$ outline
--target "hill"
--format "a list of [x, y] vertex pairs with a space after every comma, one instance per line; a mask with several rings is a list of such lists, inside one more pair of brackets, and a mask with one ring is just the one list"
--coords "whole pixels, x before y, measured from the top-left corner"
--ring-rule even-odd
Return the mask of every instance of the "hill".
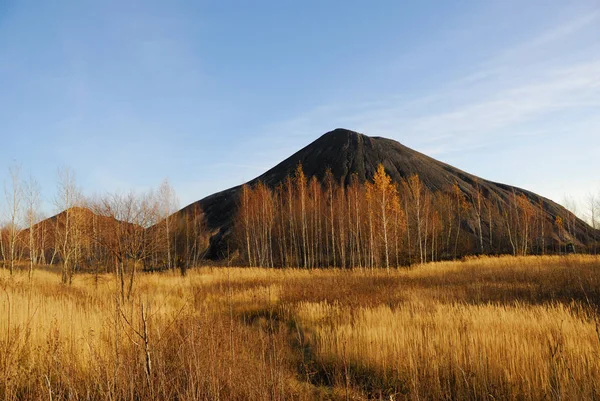
[[[335, 129], [322, 136], [266, 172], [247, 183], [251, 186], [261, 182], [272, 188], [286, 181], [300, 163], [307, 177], [315, 177], [322, 181], [328, 168], [337, 182], [347, 186], [354, 174], [362, 182], [373, 179], [378, 165], [382, 164], [394, 183], [399, 183], [416, 174], [427, 189], [433, 193], [448, 192], [454, 187], [459, 188], [466, 200], [473, 200], [478, 192], [486, 201], [501, 208], [510, 208], [511, 199], [522, 195], [533, 207], [542, 209], [546, 220], [550, 222], [547, 235], [549, 239], [564, 243], [571, 243], [577, 247], [581, 247], [593, 237], [598, 238], [598, 233], [559, 204], [527, 190], [486, 180], [434, 159], [390, 139], [378, 137], [371, 137], [346, 129]], [[173, 216], [180, 220], [198, 206], [204, 211], [206, 224], [211, 234], [210, 247], [207, 257], [215, 259], [223, 258], [231, 249], [233, 221], [237, 211], [240, 193], [242, 186], [237, 186], [209, 196], [185, 207]], [[468, 235], [475, 236], [475, 230], [471, 222], [465, 221], [460, 227]], [[567, 227], [563, 230], [553, 224], [559, 216]]]
[[[119, 220], [111, 216], [96, 212], [87, 207], [75, 206], [39, 222], [33, 226], [34, 234], [34, 250], [36, 263], [52, 264], [61, 259], [61, 248], [73, 248], [73, 252], [87, 257], [78, 258], [78, 262], [86, 265], [91, 263], [92, 255], [96, 261], [102, 259], [106, 265], [110, 264], [108, 257], [109, 250], [104, 248], [115, 247], [115, 243], [122, 240], [122, 236], [137, 237], [143, 236], [144, 228], [138, 225]], [[20, 234], [20, 239], [23, 244], [27, 244], [29, 240], [29, 229], [25, 229]], [[63, 254], [66, 249], [62, 249]]]

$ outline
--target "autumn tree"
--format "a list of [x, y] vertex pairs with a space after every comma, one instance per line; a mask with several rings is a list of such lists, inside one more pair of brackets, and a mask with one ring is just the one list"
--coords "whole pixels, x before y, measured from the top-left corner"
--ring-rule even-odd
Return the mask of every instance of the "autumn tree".
[[546, 251], [546, 222], [547, 219], [545, 206], [543, 200], [540, 199], [538, 203], [537, 208], [539, 215], [538, 219], [539, 223], [540, 237], [540, 252], [543, 256]]
[[571, 197], [565, 194], [563, 201], [563, 205], [568, 211], [563, 218], [565, 229], [569, 236], [570, 240], [574, 238], [575, 228], [576, 223], [577, 219], [576, 215], [578, 214], [578, 206], [576, 201]]
[[586, 201], [588, 210], [588, 218], [589, 224], [592, 228], [591, 241], [591, 247], [590, 251], [595, 255], [597, 254], [598, 236], [598, 213], [599, 201], [594, 194], [588, 194]]
[[181, 255], [182, 261], [180, 264], [181, 275], [185, 275], [186, 270], [193, 266], [198, 266], [208, 248], [208, 240], [206, 224], [203, 211], [199, 204], [194, 204], [191, 208], [179, 222], [177, 240], [179, 250], [177, 253]]
[[389, 270], [389, 249], [388, 232], [393, 213], [399, 203], [398, 194], [395, 185], [392, 184], [392, 180], [386, 173], [383, 164], [379, 164], [373, 179], [374, 183], [375, 198], [375, 202], [377, 206], [379, 231], [382, 237], [384, 247], [385, 263], [385, 267]]
[[248, 262], [250, 267], [254, 266], [251, 249], [251, 239], [250, 232], [251, 228], [250, 223], [250, 200], [251, 188], [246, 184], [242, 186], [241, 193], [241, 202], [238, 208], [238, 213], [239, 221], [241, 221], [243, 229]]
[[520, 230], [519, 231], [521, 254], [523, 255], [527, 255], [531, 240], [531, 232], [535, 215], [535, 209], [534, 207], [525, 194], [522, 193], [516, 197], [517, 203], [517, 207], [519, 211], [519, 215], [518, 217]]
[[40, 190], [39, 183], [32, 177], [30, 177], [24, 188], [25, 209], [26, 219], [28, 227], [28, 249], [30, 265], [29, 266], [29, 281], [32, 277], [34, 264], [37, 263], [38, 256], [37, 253], [38, 249], [36, 243], [37, 232], [39, 228], [36, 224], [39, 220], [38, 213], [40, 202]]
[[253, 188], [246, 186], [242, 189], [241, 200], [238, 211], [238, 219], [241, 223], [241, 228], [245, 242], [247, 260], [250, 266], [257, 266], [270, 267], [274, 266], [274, 247], [275, 249], [273, 234], [276, 229], [276, 221], [275, 198], [271, 190], [264, 183], [260, 182]]
[[425, 253], [426, 251], [424, 233], [425, 217], [424, 215], [426, 203], [426, 199], [425, 190], [419, 176], [415, 174], [408, 178], [402, 181], [403, 193], [407, 201], [407, 218], [412, 218], [413, 221], [416, 228], [416, 239], [418, 247], [420, 263], [424, 263], [426, 257]]
[[[336, 246], [335, 223], [334, 210], [335, 196], [335, 192], [336, 186], [335, 181], [331, 169], [327, 168], [324, 179], [327, 193], [328, 215], [330, 238], [330, 246], [328, 246], [328, 262], [330, 253], [333, 261], [333, 266], [336, 267], [336, 251], [335, 253]], [[329, 239], [328, 242], [329, 245]]]
[[520, 248], [518, 235], [520, 223], [519, 218], [519, 208], [518, 197], [514, 189], [511, 193], [505, 213], [506, 229], [511, 247], [513, 256], [517, 256]]
[[174, 268], [173, 261], [173, 242], [172, 215], [178, 208], [178, 199], [175, 191], [167, 178], [161, 184], [156, 194], [158, 205], [159, 218], [163, 223], [164, 231], [160, 234], [164, 242], [165, 256], [165, 263], [167, 268], [170, 269]]
[[306, 210], [306, 192], [307, 180], [305, 175], [301, 164], [298, 164], [295, 173], [295, 180], [300, 204], [301, 212], [301, 218], [300, 225], [301, 223], [302, 243], [302, 257], [304, 269], [308, 267], [307, 240], [308, 231], [307, 227]]
[[365, 246], [367, 252], [366, 265], [372, 269], [375, 267], [375, 227], [374, 204], [375, 192], [374, 185], [370, 182], [366, 182], [365, 185], [366, 212], [367, 218], [367, 222], [368, 242]]
[[58, 171], [57, 194], [54, 202], [58, 211], [63, 213], [56, 218], [56, 228], [55, 233], [57, 250], [60, 255], [62, 266], [62, 282], [71, 284], [74, 271], [77, 261], [79, 242], [79, 225], [81, 216], [78, 208], [81, 204], [82, 199], [80, 191], [76, 183], [74, 172], [69, 168], [62, 168]]
[[296, 197], [294, 183], [291, 175], [286, 178], [284, 186], [284, 196], [287, 206], [285, 210], [288, 234], [287, 239], [290, 245], [286, 244], [288, 267], [296, 266], [300, 266], [300, 253], [298, 243], [298, 238], [296, 216]]
[[477, 224], [477, 230], [479, 241], [479, 250], [483, 255], [484, 251], [483, 234], [482, 224], [483, 204], [484, 204], [482, 191], [478, 181], [476, 181], [474, 188], [474, 193], [471, 199], [472, 205], [472, 210], [474, 211], [476, 224]]
[[468, 205], [466, 197], [459, 185], [455, 182], [452, 186], [452, 192], [454, 203], [454, 214], [456, 221], [456, 234], [454, 244], [454, 259], [456, 259], [458, 255], [459, 237], [460, 237], [462, 220], [465, 213], [468, 209]]
[[4, 187], [5, 196], [7, 207], [7, 213], [8, 223], [6, 231], [6, 243], [4, 251], [4, 259], [8, 259], [10, 275], [13, 275], [17, 253], [17, 243], [21, 229], [21, 209], [24, 193], [20, 176], [21, 172], [21, 165], [15, 165], [9, 168], [10, 184]]
[[321, 261], [320, 257], [321, 251], [321, 210], [320, 210], [322, 190], [321, 186], [317, 178], [313, 176], [310, 180], [308, 186], [308, 190], [309, 206], [308, 210], [309, 214], [309, 267], [313, 268], [319, 266]]
[[127, 291], [127, 298], [130, 298], [133, 288], [137, 269], [150, 254], [149, 249], [149, 243], [147, 239], [146, 230], [156, 223], [158, 210], [157, 200], [150, 195], [137, 195], [133, 191], [125, 195], [115, 194], [105, 197], [103, 201], [104, 210], [102, 214], [110, 219], [108, 226], [112, 228], [113, 245], [112, 250], [120, 265], [120, 276], [122, 287], [125, 273], [129, 272], [129, 281]]
[[337, 236], [338, 240], [337, 242], [338, 246], [337, 250], [339, 257], [339, 267], [346, 267], [346, 257], [347, 237], [346, 222], [347, 224], [346, 201], [346, 197], [344, 185], [338, 185], [335, 195], [334, 201], [338, 235]]
[[350, 218], [352, 222], [351, 227], [353, 242], [352, 250], [353, 250], [352, 266], [362, 267], [363, 251], [364, 247], [362, 245], [363, 237], [361, 228], [363, 220], [362, 214], [364, 194], [363, 187], [359, 181], [357, 175], [353, 174], [351, 178], [351, 182], [347, 192], [349, 207], [348, 207]]
[[556, 215], [554, 224], [557, 232], [557, 239], [559, 251], [560, 254], [562, 252], [561, 247], [561, 242], [564, 231], [564, 221], [562, 217], [561, 216], [557, 216]]
[[[400, 249], [402, 241], [402, 238], [407, 229], [407, 225], [406, 216], [404, 210], [401, 205], [401, 202], [399, 196], [396, 196], [392, 204], [392, 209], [394, 220], [394, 238], [395, 258], [395, 262], [396, 266], [400, 266]], [[398, 192], [397, 186], [394, 186], [397, 194]]]

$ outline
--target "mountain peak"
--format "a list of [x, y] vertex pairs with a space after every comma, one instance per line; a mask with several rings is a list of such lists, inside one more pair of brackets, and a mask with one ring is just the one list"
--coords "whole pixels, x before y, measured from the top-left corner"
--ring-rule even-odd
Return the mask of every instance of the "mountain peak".
[[350, 141], [354, 142], [358, 142], [360, 138], [366, 138], [366, 135], [364, 135], [355, 131], [343, 128], [337, 128], [322, 135], [315, 143], [316, 144], [324, 142], [328, 144], [344, 143], [348, 143]]
[[333, 136], [338, 136], [342, 135], [347, 136], [359, 136], [364, 135], [355, 131], [344, 128], [335, 128], [335, 129], [326, 133], [322, 135], [322, 137]]

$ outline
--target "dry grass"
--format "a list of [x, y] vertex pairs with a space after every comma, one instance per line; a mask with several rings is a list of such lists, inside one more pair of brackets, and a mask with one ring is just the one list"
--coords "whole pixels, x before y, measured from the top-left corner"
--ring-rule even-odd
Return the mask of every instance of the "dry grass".
[[38, 269], [31, 284], [26, 273], [11, 276], [0, 270], [0, 399], [181, 399], [416, 399], [600, 399], [600, 314], [600, 259], [582, 256], [554, 257], [488, 258], [424, 265], [408, 270], [320, 270], [237, 268], [202, 268], [190, 272], [185, 278], [173, 273], [139, 275], [131, 301], [120, 302], [114, 276], [77, 276], [72, 286], [61, 285], [59, 275]]
[[302, 327], [310, 327], [309, 341], [314, 348], [317, 360], [324, 364], [324, 370], [341, 386], [347, 379], [372, 395], [433, 399], [453, 398], [458, 399], [539, 399], [550, 398], [573, 399], [592, 399], [598, 390], [593, 383], [600, 383], [600, 350], [593, 320], [587, 311], [562, 305], [536, 306], [522, 306], [443, 304], [416, 301], [394, 309], [387, 306], [353, 309], [336, 305], [304, 303], [296, 308]]

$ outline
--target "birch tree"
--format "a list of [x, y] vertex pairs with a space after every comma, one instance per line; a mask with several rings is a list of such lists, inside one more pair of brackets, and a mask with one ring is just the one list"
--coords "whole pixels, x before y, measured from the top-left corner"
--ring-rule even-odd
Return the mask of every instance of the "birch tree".
[[410, 200], [411, 209], [413, 209], [411, 214], [415, 220], [418, 248], [419, 246], [420, 263], [424, 263], [426, 249], [424, 249], [424, 230], [425, 218], [424, 220], [425, 193], [423, 185], [417, 174], [416, 174], [401, 182], [404, 188], [404, 192]]
[[308, 268], [307, 241], [307, 232], [308, 234], [306, 215], [306, 192], [307, 180], [302, 168], [302, 164], [298, 164], [295, 175], [295, 179], [300, 203], [301, 211], [301, 222], [302, 244], [302, 248], [303, 264], [304, 268]]
[[32, 277], [34, 264], [38, 262], [37, 248], [36, 243], [36, 232], [38, 228], [36, 224], [38, 220], [38, 212], [40, 201], [40, 187], [38, 182], [31, 176], [25, 186], [24, 193], [26, 208], [26, 218], [28, 226], [28, 239], [29, 261], [30, 261], [29, 268], [29, 281]]
[[592, 229], [591, 242], [592, 240], [592, 248], [589, 250], [595, 255], [597, 254], [598, 232], [597, 233], [598, 223], [598, 200], [594, 194], [588, 194], [586, 201], [587, 201], [588, 213], [588, 218], [589, 224]]
[[254, 266], [253, 262], [251, 249], [250, 222], [250, 211], [249, 207], [250, 201], [250, 192], [251, 190], [248, 185], [243, 185], [242, 188], [241, 199], [241, 203], [239, 207], [239, 214], [243, 227], [246, 249], [249, 267]]
[[172, 214], [178, 209], [178, 201], [177, 196], [168, 179], [164, 179], [160, 186], [157, 193], [160, 216], [163, 220], [165, 229], [164, 236], [164, 240], [166, 255], [166, 265], [169, 270], [173, 268], [172, 241]]
[[8, 222], [7, 231], [7, 242], [4, 256], [8, 259], [10, 275], [14, 273], [16, 254], [17, 241], [21, 230], [21, 208], [23, 200], [23, 188], [20, 176], [21, 172], [21, 165], [14, 165], [9, 168], [10, 184], [4, 187], [5, 196], [7, 207], [7, 218]]
[[475, 191], [474, 195], [471, 200], [472, 200], [472, 204], [476, 219], [480, 251], [483, 255], [484, 251], [483, 235], [482, 224], [482, 210], [483, 198], [482, 194], [481, 189], [477, 181], [475, 184]]
[[389, 270], [389, 255], [388, 232], [390, 224], [391, 216], [394, 206], [397, 202], [397, 196], [398, 196], [396, 188], [392, 183], [391, 178], [386, 173], [383, 165], [379, 164], [373, 180], [378, 212], [378, 219], [380, 227], [380, 232], [383, 240], [385, 259], [385, 267]]
[[335, 250], [336, 246], [335, 229], [334, 206], [334, 202], [335, 184], [334, 180], [333, 175], [329, 167], [326, 171], [324, 179], [326, 187], [327, 195], [328, 209], [328, 213], [329, 227], [331, 235], [331, 256], [333, 260], [333, 267], [336, 267], [336, 252]]
[[65, 167], [58, 170], [57, 193], [54, 203], [57, 209], [61, 214], [57, 216], [55, 233], [57, 248], [59, 254], [62, 262], [62, 274], [61, 279], [64, 284], [71, 284], [74, 271], [74, 266], [79, 244], [78, 231], [79, 216], [77, 207], [81, 205], [81, 193], [76, 183], [74, 172], [69, 168]]

